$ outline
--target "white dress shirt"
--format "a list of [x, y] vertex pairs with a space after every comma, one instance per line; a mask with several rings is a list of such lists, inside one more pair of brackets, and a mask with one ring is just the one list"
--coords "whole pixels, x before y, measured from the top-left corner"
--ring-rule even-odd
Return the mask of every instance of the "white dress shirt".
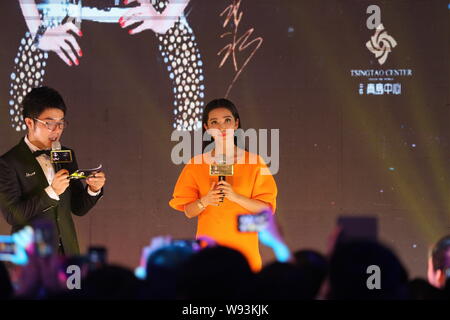
[[[59, 201], [60, 199], [54, 190], [51, 185], [53, 181], [55, 175], [55, 171], [53, 166], [48, 155], [43, 154], [35, 158], [41, 167], [48, 182], [49, 186], [45, 190], [49, 197], [55, 200]], [[26, 135], [24, 139], [25, 142], [32, 152], [39, 151], [40, 149], [31, 143]], [[87, 190], [88, 194], [92, 196], [96, 196], [100, 194], [101, 190], [97, 192], [92, 192], [88, 187]]]

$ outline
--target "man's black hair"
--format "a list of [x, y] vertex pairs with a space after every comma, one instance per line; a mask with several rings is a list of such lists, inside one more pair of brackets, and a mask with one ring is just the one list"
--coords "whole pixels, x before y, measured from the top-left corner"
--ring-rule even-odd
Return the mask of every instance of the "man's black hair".
[[66, 106], [62, 97], [57, 91], [51, 88], [46, 86], [36, 88], [32, 89], [25, 97], [22, 103], [23, 111], [23, 118], [32, 118], [30, 119], [38, 118], [46, 109], [51, 108], [55, 108], [61, 110], [66, 115]]

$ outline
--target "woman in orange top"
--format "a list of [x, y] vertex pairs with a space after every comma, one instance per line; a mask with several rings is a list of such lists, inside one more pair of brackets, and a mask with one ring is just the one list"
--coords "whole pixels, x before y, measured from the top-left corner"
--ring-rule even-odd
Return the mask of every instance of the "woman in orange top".
[[[246, 151], [236, 146], [235, 130], [241, 127], [240, 119], [237, 109], [231, 101], [224, 99], [218, 99], [210, 102], [205, 108], [202, 121], [203, 127], [214, 138], [214, 148], [203, 148], [204, 153], [193, 157], [182, 171], [175, 186], [173, 196], [169, 203], [172, 208], [184, 212], [188, 218], [198, 217], [197, 237], [206, 236], [213, 238], [218, 244], [230, 247], [241, 251], [247, 258], [254, 272], [260, 270], [262, 264], [258, 246], [258, 234], [254, 232], [238, 232], [237, 216], [241, 214], [256, 214], [269, 207], [275, 213], [276, 205], [277, 187], [274, 179], [261, 157], [257, 155]], [[227, 176], [225, 181], [218, 181], [218, 176], [210, 176], [209, 164], [225, 161], [229, 164], [234, 164], [234, 172], [232, 176]]]

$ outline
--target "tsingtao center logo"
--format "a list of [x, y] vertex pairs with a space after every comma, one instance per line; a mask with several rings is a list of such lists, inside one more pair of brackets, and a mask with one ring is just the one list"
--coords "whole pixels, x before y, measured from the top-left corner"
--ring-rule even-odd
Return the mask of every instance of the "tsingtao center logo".
[[383, 65], [386, 61], [390, 52], [397, 46], [397, 42], [393, 37], [388, 34], [381, 22], [376, 28], [375, 34], [371, 38], [366, 44], [366, 46], [375, 56], [377, 58], [380, 65]]
[[[373, 64], [381, 66], [385, 64], [394, 48], [398, 46], [396, 39], [388, 33], [381, 20], [381, 10], [379, 6], [375, 5], [371, 5], [367, 7], [366, 14], [368, 14], [366, 21], [366, 25], [367, 29], [374, 32], [370, 39], [365, 43], [365, 47], [375, 56], [376, 62], [370, 61], [370, 65], [360, 66], [350, 70], [351, 77], [358, 80], [358, 86], [357, 91], [360, 96], [371, 95], [375, 95], [379, 96], [388, 95], [397, 96], [402, 94], [404, 82], [401, 79], [409, 78], [413, 76], [413, 70], [409, 68], [394, 66], [387, 69], [378, 68], [374, 69]], [[389, 64], [393, 64], [392, 60]]]

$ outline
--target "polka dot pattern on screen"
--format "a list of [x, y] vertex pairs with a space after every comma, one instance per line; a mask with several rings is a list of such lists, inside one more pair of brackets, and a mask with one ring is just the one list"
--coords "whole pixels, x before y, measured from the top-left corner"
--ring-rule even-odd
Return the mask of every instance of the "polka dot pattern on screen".
[[[8, 103], [10, 108], [9, 113], [10, 115], [12, 128], [16, 131], [26, 131], [26, 126], [22, 114], [22, 109], [21, 105], [26, 94], [34, 88], [43, 85], [45, 74], [45, 69], [47, 65], [48, 53], [37, 48], [33, 41], [33, 37], [30, 32], [26, 32], [24, 38], [21, 39], [17, 55], [14, 59], [14, 65], [13, 70], [10, 76], [10, 84], [9, 93], [10, 97]], [[40, 18], [47, 27], [53, 27], [61, 24], [62, 20], [60, 15], [53, 14], [48, 10], [43, 10], [40, 14]]]
[[14, 61], [14, 69], [10, 76], [10, 90], [9, 111], [12, 123], [12, 127], [17, 131], [27, 130], [22, 115], [22, 109], [21, 104], [25, 96], [32, 88], [41, 86], [43, 82], [48, 57], [48, 53], [39, 50], [33, 43], [33, 39], [30, 33], [28, 31], [21, 40], [19, 49]]
[[[168, 72], [173, 88], [174, 102], [173, 102], [175, 121], [172, 126], [178, 130], [184, 130], [191, 131], [201, 128], [201, 117], [204, 105], [204, 92], [205, 88], [204, 84], [203, 63], [201, 55], [199, 51], [195, 36], [186, 19], [182, 16], [167, 33], [163, 35], [158, 35], [159, 44], [159, 48]], [[162, 12], [165, 8], [167, 1], [151, 1], [157, 11]]]
[[[174, 120], [173, 127], [178, 130], [195, 130], [201, 128], [201, 117], [204, 105], [204, 93], [205, 89], [202, 58], [193, 31], [184, 17], [180, 17], [171, 29], [164, 34], [156, 35], [159, 43], [158, 47], [168, 72], [172, 87]], [[14, 69], [11, 75], [9, 104], [12, 127], [17, 131], [27, 130], [22, 115], [21, 104], [25, 96], [32, 88], [41, 86], [44, 82], [45, 70], [47, 63], [48, 53], [40, 50], [34, 45], [32, 36], [28, 31], [21, 41], [19, 49], [14, 61]], [[62, 23], [61, 17], [66, 13], [53, 12], [49, 9], [41, 11], [41, 19], [46, 26], [53, 27]], [[168, 4], [168, 0], [152, 0], [152, 4], [159, 13], [163, 12]], [[61, 1], [67, 3], [69, 1]]]

